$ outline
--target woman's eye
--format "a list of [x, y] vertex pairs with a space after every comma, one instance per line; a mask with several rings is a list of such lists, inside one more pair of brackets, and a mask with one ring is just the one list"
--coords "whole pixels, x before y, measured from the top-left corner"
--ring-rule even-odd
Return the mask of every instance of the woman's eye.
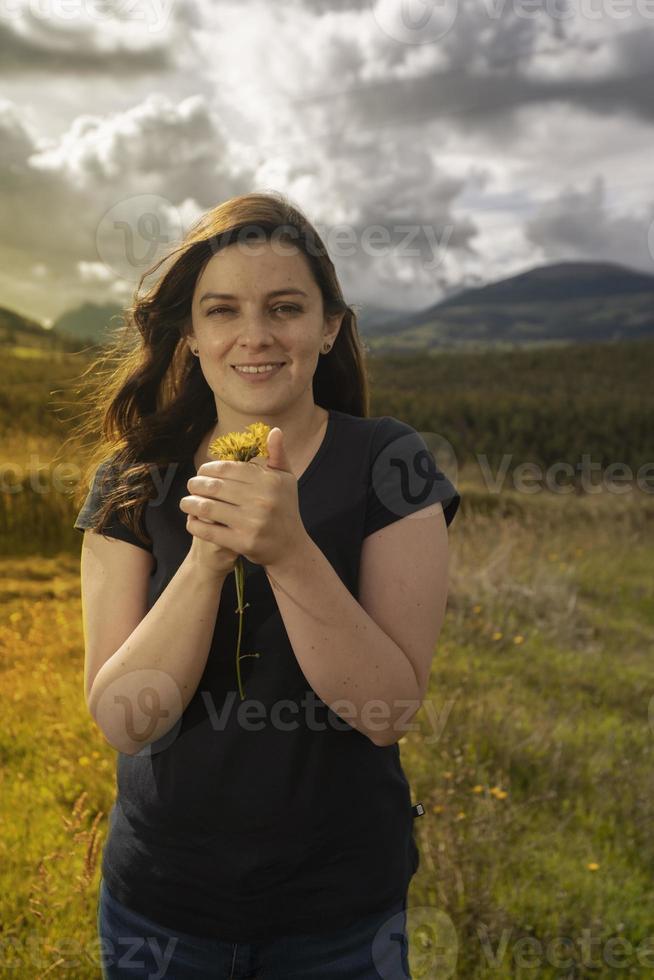
[[[292, 304], [280, 304], [274, 309], [279, 310], [283, 310], [281, 309], [289, 310], [293, 312], [301, 312], [301, 308], [299, 306]], [[225, 311], [231, 311], [231, 308], [221, 307], [211, 308], [207, 313], [207, 315], [211, 315], [215, 313], [219, 313]]]

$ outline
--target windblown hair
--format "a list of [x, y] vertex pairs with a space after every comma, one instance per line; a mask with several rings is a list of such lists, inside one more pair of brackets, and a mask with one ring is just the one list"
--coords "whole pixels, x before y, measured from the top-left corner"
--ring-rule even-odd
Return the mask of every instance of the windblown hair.
[[[163, 468], [190, 458], [217, 419], [213, 393], [202, 372], [199, 359], [192, 354], [185, 340], [192, 326], [191, 303], [196, 283], [207, 262], [220, 250], [238, 241], [249, 242], [254, 233], [259, 241], [273, 240], [293, 245], [304, 253], [323, 298], [324, 315], [345, 314], [333, 347], [327, 355], [319, 357], [313, 380], [314, 403], [362, 417], [369, 416], [369, 394], [364, 347], [358, 333], [356, 310], [345, 302], [333, 263], [320, 236], [306, 217], [280, 193], [252, 193], [231, 198], [210, 210], [193, 225], [180, 243], [143, 274], [134, 293], [133, 305], [123, 312], [123, 321], [82, 377], [91, 373], [93, 380], [85, 420], [72, 437], [95, 446], [78, 493], [80, 506], [100, 465], [112, 475], [104, 484], [102, 505], [95, 516], [94, 530], [101, 532], [112, 512], [145, 543], [151, 544], [142, 519], [147, 502], [153, 494], [152, 467]], [[158, 271], [164, 263], [172, 263], [141, 296], [143, 280]]]

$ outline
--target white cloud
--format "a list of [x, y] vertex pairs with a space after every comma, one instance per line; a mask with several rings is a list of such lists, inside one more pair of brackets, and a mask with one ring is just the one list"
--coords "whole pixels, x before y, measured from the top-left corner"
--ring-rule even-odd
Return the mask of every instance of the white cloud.
[[210, 193], [208, 185], [215, 187], [226, 174], [227, 144], [219, 122], [212, 114], [204, 96], [196, 94], [176, 103], [161, 93], [152, 93], [143, 102], [124, 111], [105, 116], [81, 115], [75, 119], [67, 132], [31, 157], [30, 163], [37, 169], [58, 172], [79, 187], [88, 188], [120, 183], [123, 189], [140, 190], [146, 188], [154, 193], [168, 193], [175, 197], [174, 186], [181, 181], [186, 187], [205, 188]]
[[105, 264], [100, 262], [80, 261], [77, 265], [80, 277], [85, 282], [111, 282], [114, 277], [113, 273]]
[[[236, 177], [219, 121], [213, 116], [203, 95], [197, 95], [177, 102], [155, 93], [138, 106], [106, 116], [81, 115], [58, 139], [41, 140], [23, 120], [19, 107], [4, 99], [0, 104], [0, 216], [6, 232], [4, 242], [5, 265], [24, 253], [30, 265], [41, 262], [52, 269], [54, 283], [40, 294], [32, 279], [27, 293], [20, 277], [4, 291], [5, 301], [24, 309], [27, 302], [42, 317], [54, 304], [67, 305], [66, 296], [79, 295], [79, 282], [96, 285], [93, 298], [101, 301], [107, 288], [127, 295], [134, 287], [138, 268], [129, 267], [127, 281], [115, 285], [115, 278], [125, 278], [125, 256], [114, 256], [121, 243], [107, 240], [106, 215], [120, 209], [121, 219], [147, 238], [149, 229], [140, 230], [142, 198], [157, 199], [158, 235], [162, 243], [175, 238], [208, 207], [243, 190]], [[108, 268], [106, 276], [101, 270], [103, 261]]]
[[[113, 4], [103, 0], [106, 24], [85, 14], [67, 24], [29, 14], [36, 0], [12, 0], [19, 16], [0, 15], [0, 53], [11, 51], [22, 73], [10, 77], [18, 101], [0, 100], [0, 212], [6, 232], [5, 265], [24, 255], [23, 269], [47, 265], [49, 290], [34, 288], [39, 275], [6, 277], [1, 286], [23, 309], [35, 304], [43, 316], [51, 306], [79, 300], [80, 280], [97, 301], [109, 292], [127, 298], [135, 283], [117, 273], [113, 255], [97, 252], [98, 228], [119, 208], [123, 224], [137, 224], [143, 198], [157, 199], [163, 239], [171, 228], [186, 228], [215, 203], [250, 190], [281, 190], [300, 206], [325, 234], [344, 223], [358, 242], [353, 254], [334, 256], [348, 298], [415, 307], [436, 301], [442, 289], [463, 280], [497, 278], [545, 260], [609, 249], [602, 257], [640, 261], [639, 241], [646, 237], [654, 188], [647, 186], [654, 99], [642, 76], [650, 71], [654, 21], [584, 16], [580, 4], [568, 4], [568, 18], [550, 16], [561, 4], [522, 2], [532, 15], [520, 15], [520, 0], [458, 0], [455, 19], [441, 38], [404, 44], [378, 19], [380, 10], [405, 12], [399, 0], [281, 0], [273, 6], [261, 0], [194, 0], [193, 5], [147, 0]], [[391, 235], [387, 251], [366, 249], [363, 238], [377, 224]], [[565, 225], [563, 205], [576, 209], [576, 236]], [[448, 9], [415, 1], [412, 10], [444, 15]], [[402, 225], [418, 230], [408, 254]], [[161, 28], [150, 29], [158, 8]], [[592, 182], [604, 180], [599, 198]], [[43, 67], [52, 73], [44, 85]]]
[[99, 71], [120, 68], [130, 72], [164, 66], [169, 63], [176, 26], [172, 0], [135, 0], [122, 4], [92, 0], [9, 0], [0, 7], [0, 49], [5, 70], [16, 72], [45, 69], [54, 66]]

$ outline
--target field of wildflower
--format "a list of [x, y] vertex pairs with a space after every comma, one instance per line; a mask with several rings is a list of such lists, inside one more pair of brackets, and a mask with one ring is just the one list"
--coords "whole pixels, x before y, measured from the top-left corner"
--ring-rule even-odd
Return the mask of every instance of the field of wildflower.
[[[400, 749], [414, 799], [427, 809], [414, 823], [422, 860], [410, 890], [409, 921], [413, 977], [646, 976], [654, 963], [652, 900], [654, 790], [651, 652], [654, 647], [654, 590], [651, 545], [647, 538], [654, 512], [650, 500], [634, 495], [520, 500], [511, 515], [485, 514], [466, 503], [451, 530], [451, 586], [447, 617], [435, 655], [430, 691], [412, 730], [403, 737]], [[78, 555], [74, 548], [49, 558], [1, 559], [0, 696], [3, 702], [0, 867], [0, 976], [38, 978], [43, 976], [100, 977], [95, 919], [101, 850], [113, 797], [115, 754], [89, 716], [83, 698], [83, 650]]]
[[[449, 978], [649, 977], [654, 969], [654, 835], [654, 677], [654, 585], [652, 551], [654, 497], [633, 487], [622, 493], [489, 492], [473, 462], [457, 473], [464, 502], [450, 530], [450, 597], [425, 703], [399, 747], [414, 799], [426, 809], [414, 822], [422, 861], [409, 892], [408, 925], [413, 980]], [[89, 716], [83, 697], [83, 646], [79, 570], [80, 533], [71, 528], [76, 511], [65, 493], [40, 493], [32, 487], [29, 493], [3, 494], [0, 569], [0, 698], [4, 709], [0, 734], [0, 978], [100, 978], [99, 949], [95, 920], [102, 848], [113, 798], [115, 754]], [[54, 443], [37, 419], [31, 431], [8, 433], [9, 457], [27, 467], [29, 454], [52, 455]], [[412, 421], [401, 409], [375, 410]]]

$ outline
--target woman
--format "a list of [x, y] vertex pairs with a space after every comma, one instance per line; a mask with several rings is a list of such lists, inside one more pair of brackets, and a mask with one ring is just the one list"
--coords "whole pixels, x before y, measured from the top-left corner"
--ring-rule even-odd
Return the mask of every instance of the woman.
[[[103, 976], [236, 977], [360, 980], [408, 977], [405, 895], [420, 860], [413, 835], [414, 809], [396, 745], [426, 693], [431, 657], [444, 615], [447, 586], [447, 530], [461, 499], [412, 427], [392, 417], [369, 418], [367, 382], [354, 311], [344, 302], [331, 260], [313, 226], [280, 195], [252, 193], [227, 201], [204, 216], [174, 253], [168, 269], [130, 311], [143, 340], [122, 353], [123, 365], [102, 384], [98, 402], [110, 446], [74, 526], [85, 533], [81, 561], [85, 638], [85, 683], [89, 711], [117, 752], [117, 793], [103, 855], [98, 917]], [[269, 426], [267, 453], [249, 462], [219, 462], [208, 449], [214, 440], [257, 421]], [[239, 698], [235, 662], [239, 605], [232, 571], [239, 555], [246, 567], [241, 669], [246, 699]]]

